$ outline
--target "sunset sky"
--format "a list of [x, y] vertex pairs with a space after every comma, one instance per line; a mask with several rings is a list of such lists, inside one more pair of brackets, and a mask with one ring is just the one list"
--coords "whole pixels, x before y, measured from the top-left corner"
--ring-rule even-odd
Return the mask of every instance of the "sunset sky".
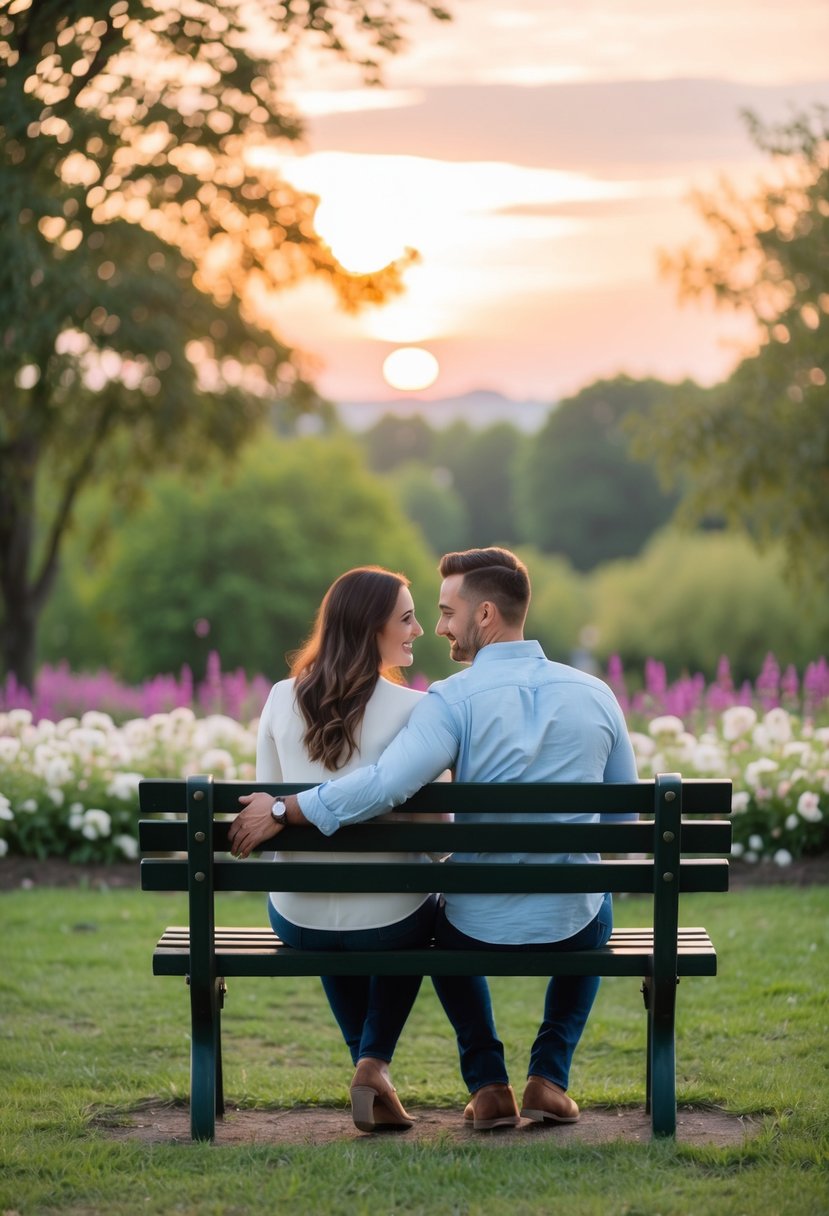
[[344, 264], [355, 270], [371, 270], [413, 245], [423, 260], [407, 272], [405, 296], [384, 307], [348, 318], [323, 286], [307, 284], [279, 297], [272, 310], [281, 335], [306, 352], [319, 388], [335, 402], [405, 398], [383, 379], [383, 363], [397, 347], [414, 345], [434, 355], [440, 370], [425, 400], [488, 388], [519, 400], [554, 401], [601, 377], [623, 373], [715, 382], [731, 370], [752, 333], [747, 321], [698, 303], [678, 306], [675, 283], [659, 275], [658, 254], [707, 237], [689, 199], [692, 189], [713, 190], [724, 175], [748, 194], [771, 166], [749, 140], [740, 112], [747, 107], [767, 120], [784, 119], [797, 107], [829, 103], [829, 2], [823, 0], [587, 0], [511, 0], [447, 0], [455, 22], [411, 21], [411, 48], [387, 64], [385, 90], [363, 88], [355, 70], [305, 60], [291, 91], [308, 124], [303, 153], [279, 159], [281, 170], [296, 185], [321, 196], [317, 226]]

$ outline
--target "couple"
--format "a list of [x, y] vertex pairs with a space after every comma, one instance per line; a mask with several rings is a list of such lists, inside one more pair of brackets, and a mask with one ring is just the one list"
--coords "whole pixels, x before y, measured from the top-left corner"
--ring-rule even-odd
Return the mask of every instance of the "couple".
[[[293, 677], [274, 686], [260, 720], [256, 780], [322, 783], [298, 795], [276, 800], [264, 793], [248, 795], [229, 832], [232, 851], [243, 858], [286, 824], [315, 824], [326, 836], [349, 824], [377, 817], [450, 769], [459, 781], [636, 781], [635, 758], [620, 707], [609, 688], [595, 677], [546, 659], [538, 643], [522, 637], [531, 589], [525, 565], [508, 550], [487, 547], [443, 556], [437, 634], [448, 639], [452, 659], [469, 666], [421, 694], [395, 682], [399, 668], [412, 664], [412, 642], [422, 634], [406, 578], [375, 568], [351, 570], [333, 584], [322, 603], [314, 633], [293, 664]], [[270, 894], [270, 920], [283, 941], [298, 948], [403, 949], [426, 945], [432, 937], [443, 948], [472, 948], [480, 944], [558, 951], [600, 947], [613, 930], [610, 894], [488, 895], [342, 895]], [[322, 982], [356, 1067], [351, 1087], [353, 1119], [361, 1131], [413, 1125], [389, 1079], [389, 1064], [422, 978], [327, 977]], [[471, 1096], [463, 1116], [478, 1130], [519, 1124], [519, 1109], [509, 1081], [485, 977], [432, 977], [435, 990], [456, 1033], [462, 1074]], [[599, 977], [558, 976], [548, 982], [541, 1025], [533, 1046], [520, 1115], [535, 1121], [574, 1122], [579, 1106], [567, 1094], [570, 1063], [599, 987]], [[566, 855], [532, 856], [527, 861], [566, 862]], [[452, 863], [478, 860], [478, 854], [455, 854]], [[522, 861], [525, 855], [499, 855], [487, 860]]]

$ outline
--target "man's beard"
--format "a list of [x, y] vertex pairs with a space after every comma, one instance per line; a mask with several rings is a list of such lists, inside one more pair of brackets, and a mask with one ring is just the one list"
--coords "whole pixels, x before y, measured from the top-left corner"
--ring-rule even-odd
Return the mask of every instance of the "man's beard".
[[[461, 639], [456, 636], [450, 656], [455, 662], [472, 662], [485, 643], [478, 627], [474, 627]], [[452, 653], [455, 649], [459, 653]]]

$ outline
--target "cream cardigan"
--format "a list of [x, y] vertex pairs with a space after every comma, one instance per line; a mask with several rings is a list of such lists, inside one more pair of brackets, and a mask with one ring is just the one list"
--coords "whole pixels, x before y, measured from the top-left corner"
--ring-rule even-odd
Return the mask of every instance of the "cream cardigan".
[[[381, 677], [366, 707], [356, 751], [349, 761], [334, 774], [319, 762], [310, 761], [303, 744], [305, 723], [294, 702], [293, 679], [281, 681], [273, 686], [259, 721], [256, 767], [256, 781], [318, 783], [374, 763], [388, 744], [405, 725], [414, 707], [423, 693], [388, 681]], [[278, 912], [297, 926], [321, 929], [357, 929], [374, 928], [400, 921], [415, 911], [429, 897], [422, 893], [336, 893], [272, 892], [269, 897]], [[273, 855], [277, 861], [312, 860], [316, 861], [357, 860], [355, 854], [279, 852]], [[380, 863], [402, 855], [374, 853], [364, 859]], [[422, 854], [410, 854], [403, 859], [428, 863], [430, 859]]]

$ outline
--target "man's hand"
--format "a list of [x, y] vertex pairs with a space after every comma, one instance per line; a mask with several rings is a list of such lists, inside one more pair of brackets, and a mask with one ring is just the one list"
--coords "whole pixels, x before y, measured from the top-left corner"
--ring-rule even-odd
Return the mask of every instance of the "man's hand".
[[[229, 843], [232, 854], [239, 858], [247, 858], [252, 851], [265, 841], [273, 838], [282, 831], [282, 825], [276, 823], [271, 812], [274, 802], [274, 796], [263, 792], [259, 792], [239, 797], [244, 808], [229, 828]], [[288, 815], [288, 822], [292, 824], [307, 823], [294, 796], [290, 795], [285, 800], [285, 809]]]

